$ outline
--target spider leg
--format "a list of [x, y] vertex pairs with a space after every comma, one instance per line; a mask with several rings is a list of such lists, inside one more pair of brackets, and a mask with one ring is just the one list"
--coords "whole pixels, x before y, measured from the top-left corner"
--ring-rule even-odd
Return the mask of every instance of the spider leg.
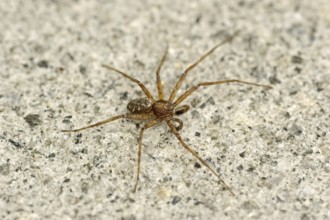
[[100, 126], [107, 123], [120, 119], [124, 118], [128, 119], [139, 120], [146, 120], [151, 118], [153, 116], [150, 114], [121, 114], [123, 115], [119, 115], [94, 124], [80, 128], [71, 130], [60, 130], [63, 132], [76, 132], [90, 128]]
[[237, 83], [248, 84], [250, 85], [263, 87], [267, 89], [271, 89], [272, 88], [270, 85], [260, 84], [250, 82], [239, 80], [234, 79], [232, 80], [226, 80], [211, 82], [206, 82], [200, 83], [197, 85], [192, 87], [181, 95], [174, 103], [173, 105], [176, 106], [179, 104], [189, 96], [195, 91], [199, 88], [203, 86], [208, 86], [221, 84], [230, 83]]
[[148, 98], [153, 101], [155, 101], [154, 97], [152, 95], [149, 90], [145, 87], [143, 83], [142, 83], [138, 80], [130, 76], [126, 73], [119, 70], [113, 67], [108, 65], [102, 64], [102, 67], [104, 67], [114, 71], [120, 74], [131, 81], [137, 83], [143, 91]]
[[154, 119], [150, 121], [141, 128], [140, 131], [138, 143], [139, 144], [138, 149], [138, 158], [137, 171], [137, 175], [135, 185], [133, 191], [134, 192], [136, 192], [137, 187], [139, 179], [140, 171], [141, 154], [142, 152], [142, 141], [144, 130], [145, 130], [149, 128], [154, 126], [159, 123], [159, 120], [155, 119]]
[[183, 124], [182, 120], [181, 120], [177, 118], [174, 118], [171, 120], [180, 124], [177, 126], [175, 126], [175, 129], [178, 131], [182, 129], [183, 128]]
[[164, 96], [162, 82], [161, 84], [160, 72], [165, 60], [166, 60], [167, 55], [168, 51], [168, 45], [166, 45], [166, 48], [162, 58], [157, 68], [156, 74], [157, 82], [158, 95], [160, 100], [163, 100]]
[[172, 102], [174, 99], [176, 95], [176, 94], [183, 82], [189, 72], [200, 63], [207, 57], [215, 51], [216, 49], [225, 44], [232, 41], [235, 36], [240, 32], [238, 31], [235, 32], [235, 33], [226, 39], [215, 46], [199, 58], [199, 59], [189, 66], [187, 68], [180, 77], [178, 81], [175, 86], [170, 95], [169, 101]]
[[181, 136], [178, 131], [177, 131], [175, 127], [170, 120], [166, 120], [166, 122], [169, 127], [171, 131], [177, 138], [184, 148], [188, 151], [199, 161], [207, 168], [216, 176], [218, 177], [218, 178], [226, 187], [231, 193], [231, 194], [235, 196], [234, 192], [232, 190], [225, 181], [221, 178], [219, 174], [212, 169], [199, 155], [184, 142]]

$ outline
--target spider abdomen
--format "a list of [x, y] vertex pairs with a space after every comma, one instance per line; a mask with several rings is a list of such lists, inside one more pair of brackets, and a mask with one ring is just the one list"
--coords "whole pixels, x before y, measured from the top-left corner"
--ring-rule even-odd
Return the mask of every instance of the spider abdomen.
[[151, 112], [152, 108], [152, 105], [150, 101], [146, 98], [137, 98], [139, 99], [134, 99], [129, 102], [127, 106], [127, 109], [132, 113], [139, 114], [143, 113], [147, 113]]
[[162, 118], [173, 117], [173, 106], [170, 102], [163, 100], [159, 100], [152, 104], [152, 110], [155, 116]]

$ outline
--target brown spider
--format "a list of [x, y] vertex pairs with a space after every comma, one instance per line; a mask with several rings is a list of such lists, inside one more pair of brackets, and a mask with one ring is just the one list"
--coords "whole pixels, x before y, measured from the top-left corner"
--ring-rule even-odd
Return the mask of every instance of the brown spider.
[[[237, 35], [237, 31], [235, 34], [229, 37], [215, 46], [198, 59], [198, 60], [186, 68], [173, 89], [168, 100], [164, 99], [163, 89], [160, 76], [160, 72], [167, 55], [168, 47], [166, 49], [156, 71], [158, 94], [159, 99], [157, 101], [154, 97], [145, 86], [145, 85], [138, 80], [119, 70], [109, 65], [101, 65], [104, 67], [114, 71], [140, 86], [147, 98], [140, 98], [130, 101], [127, 106], [130, 113], [122, 114], [88, 126], [72, 130], [62, 130], [62, 132], [75, 132], [105, 124], [118, 119], [124, 119], [143, 120], [148, 122], [140, 129], [138, 144], [138, 152], [137, 175], [134, 188], [134, 192], [136, 191], [139, 179], [143, 134], [145, 130], [154, 126], [162, 122], [166, 123], [171, 131], [186, 150], [192, 154], [196, 159], [213, 173], [228, 189], [234, 195], [233, 191], [214, 169], [211, 168], [194, 150], [190, 148], [182, 138], [178, 131], [182, 129], [183, 123], [180, 119], [173, 117], [182, 114], [189, 110], [189, 105], [184, 105], [180, 106], [178, 105], [199, 88], [207, 86], [235, 82], [268, 88], [272, 88], [271, 86], [238, 80], [235, 79], [209, 82], [203, 82], [191, 87], [191, 88], [186, 91], [175, 100], [176, 95], [181, 85], [189, 72], [219, 47], [226, 43], [230, 42]], [[173, 124], [175, 123], [179, 124], [176, 126]]]

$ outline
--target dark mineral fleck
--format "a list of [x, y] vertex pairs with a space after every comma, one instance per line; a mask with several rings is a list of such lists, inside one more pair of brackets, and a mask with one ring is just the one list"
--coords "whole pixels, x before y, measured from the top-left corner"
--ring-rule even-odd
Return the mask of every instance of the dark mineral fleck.
[[175, 205], [181, 201], [181, 197], [175, 196], [174, 195], [172, 202], [170, 202], [174, 205]]
[[11, 139], [8, 140], [8, 141], [17, 148], [23, 148], [23, 145], [22, 144]]
[[30, 114], [24, 117], [24, 118], [27, 123], [32, 127], [34, 127], [40, 124], [41, 124], [42, 121], [40, 119], [40, 115], [36, 114]]
[[44, 60], [42, 60], [37, 63], [38, 67], [44, 68], [48, 68], [49, 66], [48, 61]]

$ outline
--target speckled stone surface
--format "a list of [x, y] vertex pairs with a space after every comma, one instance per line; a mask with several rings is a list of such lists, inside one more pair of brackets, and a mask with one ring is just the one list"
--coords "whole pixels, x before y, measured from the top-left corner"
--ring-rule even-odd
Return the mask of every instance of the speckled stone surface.
[[[194, 0], [190, 1], [114, 0], [83, 1], [55, 0], [0, 1], [0, 219], [212, 219], [330, 219], [330, 131], [330, 4], [329, 0], [299, 1], [244, 1]], [[144, 136], [140, 183], [136, 193], [132, 193], [136, 172], [138, 131], [142, 124], [126, 120], [120, 120], [104, 126], [73, 134], [61, 133], [60, 130], [80, 127], [126, 112], [126, 105], [131, 99], [144, 96], [140, 88], [119, 75], [101, 67], [103, 63], [112, 65], [139, 79], [156, 95], [155, 72], [167, 43], [169, 47], [168, 58], [161, 73], [167, 97], [183, 70], [210, 48], [237, 30], [241, 33], [232, 42], [219, 49], [190, 73], [179, 93], [200, 82], [227, 79], [238, 79], [273, 85], [272, 91], [246, 85], [222, 85], [201, 89], [183, 102], [191, 106], [190, 111], [180, 117], [184, 122], [184, 127], [180, 132], [186, 142], [200, 154], [231, 186], [237, 196], [232, 196], [215, 176], [202, 166], [182, 147], [164, 124], [146, 131]]]

